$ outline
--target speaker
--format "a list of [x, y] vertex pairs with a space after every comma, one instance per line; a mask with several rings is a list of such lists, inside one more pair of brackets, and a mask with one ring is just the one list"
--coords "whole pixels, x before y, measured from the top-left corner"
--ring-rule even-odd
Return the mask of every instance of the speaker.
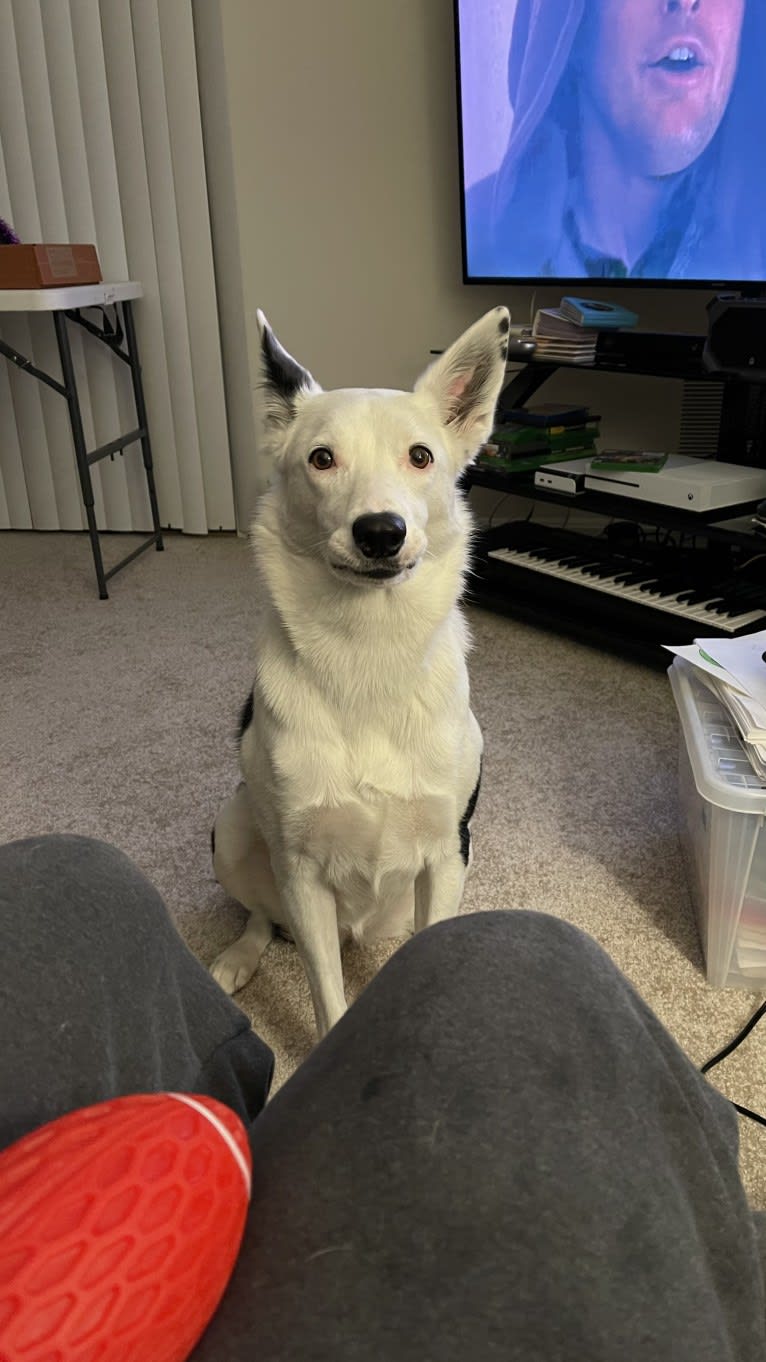
[[707, 304], [708, 333], [702, 357], [703, 365], [708, 372], [734, 375], [744, 380], [759, 383], [766, 382], [766, 298], [745, 299], [720, 295]]

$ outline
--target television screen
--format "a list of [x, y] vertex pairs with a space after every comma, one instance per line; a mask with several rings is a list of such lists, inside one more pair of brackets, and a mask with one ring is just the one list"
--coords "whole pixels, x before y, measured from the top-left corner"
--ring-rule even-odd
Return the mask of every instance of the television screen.
[[463, 224], [464, 276], [467, 282], [618, 280], [625, 283], [736, 286], [766, 280], [766, 0], [455, 0]]

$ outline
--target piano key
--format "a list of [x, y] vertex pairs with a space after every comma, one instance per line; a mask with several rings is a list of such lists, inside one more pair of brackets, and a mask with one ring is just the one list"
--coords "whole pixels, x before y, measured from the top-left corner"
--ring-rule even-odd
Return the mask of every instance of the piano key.
[[[487, 555], [493, 559], [566, 581], [587, 590], [602, 592], [631, 603], [643, 604], [671, 616], [714, 627], [726, 633], [734, 633], [759, 621], [766, 625], [766, 609], [722, 600], [720, 593], [710, 586], [689, 588], [680, 594], [671, 590], [668, 594], [642, 589], [649, 586], [657, 588], [660, 580], [649, 567], [606, 574], [604, 561], [598, 563], [598, 572], [587, 572], [580, 566], [570, 566], [572, 559], [584, 558], [588, 556], [564, 551], [558, 557], [543, 559], [522, 548], [491, 548]], [[714, 609], [713, 605], [725, 607], [723, 611]]]

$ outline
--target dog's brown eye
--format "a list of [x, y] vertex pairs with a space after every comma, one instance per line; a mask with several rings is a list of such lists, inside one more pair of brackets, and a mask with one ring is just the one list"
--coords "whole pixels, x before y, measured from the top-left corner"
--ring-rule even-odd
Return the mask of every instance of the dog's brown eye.
[[334, 458], [331, 449], [321, 446], [313, 449], [309, 457], [309, 462], [315, 467], [320, 470], [325, 470], [332, 466], [334, 462]]
[[411, 461], [413, 465], [419, 468], [425, 468], [429, 463], [433, 462], [433, 454], [423, 445], [418, 444], [411, 447], [409, 452]]

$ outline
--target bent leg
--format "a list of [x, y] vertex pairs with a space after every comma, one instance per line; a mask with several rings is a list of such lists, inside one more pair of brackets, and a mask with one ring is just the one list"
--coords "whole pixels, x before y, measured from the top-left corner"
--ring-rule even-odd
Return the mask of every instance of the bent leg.
[[615, 1362], [756, 1362], [765, 1356], [763, 1281], [754, 1225], [737, 1170], [737, 1121], [732, 1107], [709, 1086], [599, 946], [581, 931], [545, 914], [512, 912], [471, 914], [427, 929], [400, 949], [257, 1120], [251, 1131], [253, 1197], [243, 1246], [227, 1295], [193, 1355], [194, 1362], [292, 1362], [347, 1362], [501, 1359], [505, 1362]]
[[273, 1054], [252, 1031], [247, 1017], [225, 995], [181, 939], [156, 889], [123, 853], [100, 841], [67, 835], [34, 837], [0, 846], [0, 1149], [42, 1124], [76, 1108], [116, 1096], [142, 1092], [174, 1090], [204, 1092], [231, 1106], [249, 1124], [265, 1104], [273, 1070]]

